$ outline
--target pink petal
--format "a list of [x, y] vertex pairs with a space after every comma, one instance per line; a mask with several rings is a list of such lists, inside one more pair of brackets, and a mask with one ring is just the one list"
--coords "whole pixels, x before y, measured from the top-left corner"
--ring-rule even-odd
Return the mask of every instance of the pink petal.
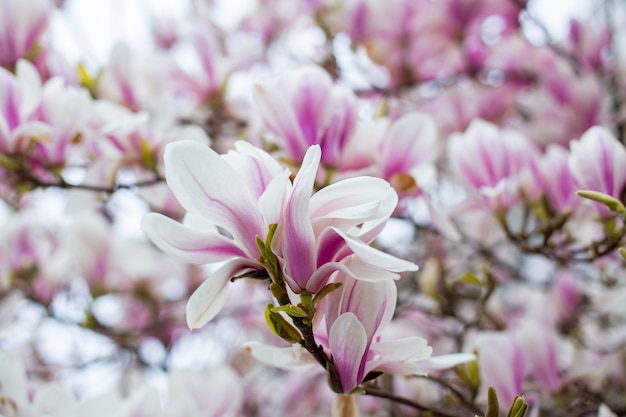
[[[396, 289], [395, 284], [391, 281], [378, 281], [374, 282], [362, 281], [348, 276], [342, 280], [343, 285], [340, 289], [329, 295], [331, 301], [329, 305], [335, 306], [338, 310], [338, 315], [349, 312], [355, 314], [359, 320], [367, 334], [368, 341], [369, 343], [377, 332], [379, 328], [386, 326], [393, 315], [396, 303]], [[330, 313], [327, 318], [327, 326], [331, 325], [334, 318]]]
[[155, 213], [149, 213], [143, 216], [141, 228], [156, 246], [165, 252], [180, 259], [185, 262], [199, 264], [221, 261], [234, 257], [246, 257], [245, 253], [230, 239], [215, 232], [204, 232], [181, 224], [165, 216]]
[[312, 226], [309, 217], [309, 203], [320, 159], [321, 153], [319, 146], [313, 146], [308, 150], [300, 170], [295, 178], [291, 197], [286, 208], [284, 229], [282, 231], [283, 256], [286, 262], [287, 269], [289, 274], [301, 288], [305, 288], [308, 281], [315, 269], [315, 239]]
[[285, 86], [288, 90], [289, 97], [301, 131], [308, 146], [320, 143], [322, 134], [326, 129], [331, 113], [332, 88], [333, 88], [332, 80], [327, 72], [318, 67], [304, 67], [292, 73], [290, 77], [285, 81], [289, 84]]
[[392, 174], [400, 172], [407, 173], [418, 165], [434, 161], [438, 155], [438, 141], [435, 123], [429, 115], [418, 113], [409, 113], [394, 121], [382, 145], [383, 178], [389, 179]]
[[294, 112], [285, 99], [278, 92], [269, 87], [257, 85], [254, 91], [254, 96], [257, 107], [264, 121], [270, 129], [284, 141], [283, 145], [286, 149], [287, 153], [294, 159], [299, 160], [306, 152], [309, 145], [306, 141], [303, 135]]
[[263, 219], [257, 208], [257, 202], [245, 180], [233, 167], [207, 146], [193, 141], [184, 140], [167, 144], [164, 157], [167, 182], [180, 203], [185, 209], [210, 219], [213, 223], [226, 229], [245, 249], [247, 254], [252, 257], [257, 257], [256, 236], [264, 236]]
[[349, 393], [360, 384], [364, 368], [364, 356], [366, 352], [368, 342], [366, 333], [363, 326], [355, 315], [351, 313], [345, 313], [338, 318], [333, 324], [329, 333], [329, 346], [332, 353], [332, 359], [341, 383], [342, 387], [344, 393]]

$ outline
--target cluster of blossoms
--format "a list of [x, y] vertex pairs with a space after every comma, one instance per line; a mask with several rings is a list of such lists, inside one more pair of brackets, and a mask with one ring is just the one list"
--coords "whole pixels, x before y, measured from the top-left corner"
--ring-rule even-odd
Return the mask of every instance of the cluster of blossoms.
[[76, 0], [0, 0], [0, 416], [276, 416], [499, 416], [502, 409], [512, 417], [547, 415], [609, 417], [626, 414], [626, 334], [624, 261], [626, 254], [626, 63], [620, 61], [624, 7], [605, 1], [587, 21], [572, 21], [564, 38], [555, 40], [535, 14], [531, 0], [306, 0], [251, 1], [233, 22], [221, 16], [219, 1], [189, 0], [187, 15], [161, 15], [144, 5], [149, 42], [139, 47], [123, 40], [114, 45], [106, 62], [88, 65], [63, 56], [62, 32], [76, 30]]

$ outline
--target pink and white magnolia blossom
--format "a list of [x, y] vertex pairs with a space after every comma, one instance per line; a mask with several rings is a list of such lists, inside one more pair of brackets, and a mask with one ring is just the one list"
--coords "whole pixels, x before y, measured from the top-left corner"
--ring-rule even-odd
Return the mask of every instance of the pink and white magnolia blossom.
[[[382, 279], [367, 281], [354, 278], [346, 274], [340, 273], [334, 278], [343, 284], [340, 289], [329, 294], [323, 301], [321, 309], [323, 316], [314, 329], [315, 338], [332, 362], [337, 380], [330, 382], [336, 392], [350, 393], [356, 388], [373, 372], [384, 372], [402, 375], [421, 375], [432, 369], [440, 369], [449, 368], [475, 359], [474, 354], [462, 353], [431, 357], [432, 349], [424, 338], [416, 336], [394, 339], [390, 339], [384, 334], [396, 309], [396, 287], [394, 281]], [[247, 347], [254, 357], [263, 362], [286, 369], [310, 369], [314, 359], [298, 345], [287, 348], [272, 347], [256, 343], [248, 343]]]
[[[570, 143], [570, 156], [568, 162], [569, 169], [576, 182], [578, 189], [595, 191], [603, 193], [620, 200], [626, 183], [626, 149], [606, 127], [595, 126], [585, 132], [580, 139]], [[600, 203], [594, 203], [597, 210], [603, 217], [609, 214], [608, 208]]]
[[[278, 222], [282, 214], [285, 197], [288, 191], [290, 172], [282, 167], [267, 154], [243, 142], [237, 142], [236, 151], [225, 155], [219, 155], [206, 146], [190, 141], [179, 141], [167, 146], [164, 154], [165, 172], [168, 184], [178, 200], [188, 213], [183, 224], [158, 214], [148, 213], [142, 221], [142, 229], [158, 247], [186, 262], [199, 264], [228, 261], [198, 288], [189, 301], [187, 311], [187, 324], [193, 328], [200, 327], [213, 318], [225, 303], [229, 281], [232, 277], [264, 268], [260, 260], [261, 253], [256, 241], [257, 237], [265, 239], [269, 232], [269, 225]], [[224, 230], [226, 234], [220, 232], [218, 228]]]
[[30, 143], [30, 138], [43, 139], [50, 131], [49, 127], [37, 121], [35, 115], [41, 99], [41, 81], [34, 67], [26, 61], [22, 60], [17, 64], [16, 75], [0, 67], [0, 153], [7, 155], [25, 153]]
[[573, 209], [580, 199], [575, 195], [576, 187], [575, 182], [568, 166], [569, 155], [569, 151], [559, 145], [552, 144], [548, 146], [540, 161], [540, 167], [544, 188], [544, 192], [552, 210], [556, 213], [559, 213], [569, 209]]
[[152, 51], [148, 52], [133, 50], [127, 43], [119, 42], [112, 48], [107, 66], [97, 81], [95, 93], [99, 99], [103, 99], [123, 105], [134, 112], [147, 111], [153, 114], [157, 113], [176, 114], [179, 108], [173, 104], [173, 92], [169, 91], [168, 77], [176, 68], [175, 62], [172, 57], [160, 51]]
[[455, 134], [451, 136], [448, 151], [450, 162], [463, 181], [480, 194], [489, 207], [497, 211], [505, 210], [518, 202], [523, 193], [526, 197], [532, 199], [538, 197], [540, 191], [539, 166], [538, 168], [539, 150], [523, 136], [517, 132], [501, 130], [492, 124], [476, 118], [463, 134]]
[[397, 203], [397, 195], [384, 180], [369, 177], [355, 178], [331, 185], [312, 195], [321, 155], [320, 146], [313, 146], [307, 152], [301, 168], [292, 183], [290, 179], [291, 171], [283, 167], [267, 153], [244, 142], [238, 142], [234, 151], [221, 155], [196, 142], [182, 141], [167, 145], [164, 157], [166, 178], [171, 189], [188, 213], [183, 224], [158, 214], [147, 214], [141, 227], [151, 240], [163, 250], [185, 261], [197, 264], [228, 261], [200, 286], [188, 301], [187, 317], [190, 328], [200, 327], [214, 317], [225, 303], [229, 279], [258, 270], [276, 273], [267, 269], [256, 239], [266, 241], [272, 225], [277, 225], [270, 249], [277, 257], [283, 278], [292, 291], [314, 293], [321, 290], [335, 271], [340, 270], [361, 279], [398, 278], [398, 272], [417, 269], [415, 265], [379, 251], [368, 245], [381, 230]]
[[23, 160], [31, 175], [40, 176], [46, 171], [63, 168], [72, 154], [74, 141], [82, 135], [90, 112], [91, 100], [86, 90], [73, 86], [69, 86], [59, 77], [49, 79], [43, 85], [39, 75], [29, 61], [20, 60], [17, 65], [17, 76], [0, 67], [0, 153]]
[[[178, 45], [181, 50], [185, 50], [186, 54], [174, 55], [171, 68], [167, 68], [167, 77], [164, 81], [170, 86], [171, 92], [175, 97], [182, 98], [192, 106], [199, 107], [207, 107], [220, 106], [227, 90], [229, 76], [239, 70], [246, 68], [259, 59], [259, 51], [245, 43], [226, 43], [222, 31], [215, 23], [208, 19], [199, 18], [184, 26], [185, 30], [179, 34]], [[232, 51], [227, 46], [237, 45], [238, 50]], [[194, 111], [196, 108], [187, 108], [185, 112]]]
[[34, 59], [36, 55], [37, 42], [48, 27], [50, 15], [54, 7], [53, 3], [49, 0], [1, 0], [0, 5], [0, 66], [12, 68], [20, 58], [27, 58]]
[[311, 196], [313, 186], [320, 161], [319, 147], [312, 147], [305, 157], [299, 172], [293, 184], [293, 190], [285, 206], [284, 219], [278, 226], [277, 235], [272, 247], [283, 266], [284, 278], [293, 291], [298, 293], [304, 290], [315, 293], [321, 290], [335, 271], [340, 270], [356, 278], [365, 280], [394, 279], [399, 277], [398, 272], [417, 270], [416, 265], [372, 248], [369, 244], [381, 232], [396, 206], [398, 198], [392, 187], [383, 180], [371, 177], [357, 177], [344, 180], [324, 188]]
[[522, 385], [524, 380], [526, 364], [524, 358], [524, 353], [520, 344], [512, 334], [505, 332], [484, 331], [475, 335], [474, 344], [478, 352], [478, 363], [481, 379], [480, 396], [486, 399], [487, 387], [491, 386], [495, 388], [499, 401], [503, 404], [511, 404], [515, 396], [523, 394]]
[[327, 167], [335, 167], [339, 162], [356, 122], [356, 99], [349, 90], [333, 85], [332, 79], [327, 72], [318, 67], [305, 67], [286, 74], [276, 80], [273, 85], [257, 85], [255, 91], [255, 99], [264, 123], [273, 135], [271, 140], [277, 142], [286, 155], [293, 163], [300, 164], [308, 148], [315, 144], [319, 144], [322, 150], [322, 164]]
[[[396, 302], [396, 288], [393, 281], [378, 281], [372, 282], [358, 281], [346, 276], [341, 290], [330, 294], [326, 302], [325, 316], [327, 333], [327, 344], [343, 393], [349, 393], [359, 386], [371, 371], [378, 371], [407, 374], [422, 374], [426, 372], [418, 363], [430, 357], [433, 350], [423, 338], [417, 337], [387, 341], [381, 340], [380, 335], [389, 323], [395, 310]], [[324, 341], [323, 334], [316, 338]]]

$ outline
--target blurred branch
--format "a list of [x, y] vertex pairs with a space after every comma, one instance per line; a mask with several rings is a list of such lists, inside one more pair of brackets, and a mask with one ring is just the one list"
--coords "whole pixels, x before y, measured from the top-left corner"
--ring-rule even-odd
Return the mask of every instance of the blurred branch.
[[390, 400], [417, 410], [427, 412], [432, 417], [452, 417], [471, 416], [476, 413], [464, 414], [453, 414], [447, 411], [442, 410], [423, 405], [415, 401], [387, 392], [375, 387], [367, 386], [369, 387], [362, 387], [366, 395]]

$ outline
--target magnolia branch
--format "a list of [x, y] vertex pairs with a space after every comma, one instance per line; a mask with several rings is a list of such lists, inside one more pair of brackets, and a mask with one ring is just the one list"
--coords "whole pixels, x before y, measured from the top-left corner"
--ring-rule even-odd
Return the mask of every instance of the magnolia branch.
[[22, 178], [24, 182], [36, 187], [45, 188], [50, 188], [72, 189], [112, 194], [123, 189], [128, 190], [155, 185], [162, 183], [166, 180], [157, 174], [153, 179], [128, 184], [117, 183], [112, 186], [103, 186], [84, 184], [72, 184], [67, 182], [61, 178], [56, 182], [52, 181], [45, 181], [30, 175]]
[[[392, 393], [387, 392], [375, 387], [364, 387], [365, 395], [386, 399], [415, 409], [421, 411], [429, 412], [432, 417], [460, 417], [460, 414], [453, 414], [448, 412], [423, 405], [413, 400], [398, 396]], [[462, 416], [466, 415], [470, 416], [474, 413], [464, 414]]]

